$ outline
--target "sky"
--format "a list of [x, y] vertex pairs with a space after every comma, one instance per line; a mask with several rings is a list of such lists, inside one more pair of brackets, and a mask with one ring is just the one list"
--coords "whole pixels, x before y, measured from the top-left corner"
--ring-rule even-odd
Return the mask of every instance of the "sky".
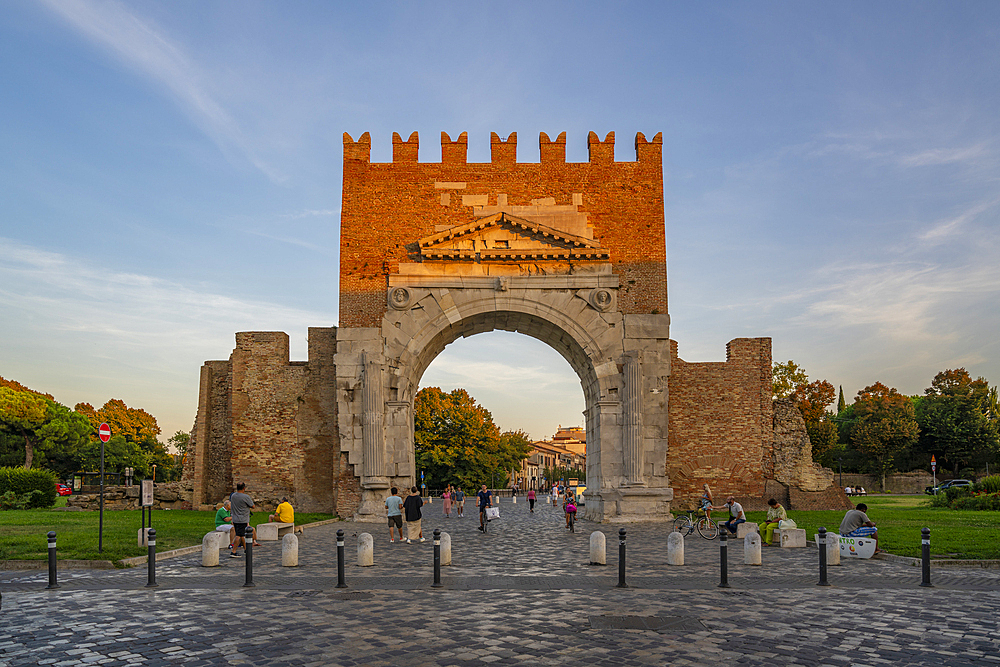
[[[1000, 383], [1000, 2], [616, 2], [395, 3], [13, 0], [0, 4], [0, 375], [53, 395], [65, 405], [121, 399], [156, 416], [166, 436], [192, 427], [197, 408], [199, 368], [205, 360], [229, 358], [237, 331], [280, 330], [290, 334], [292, 360], [306, 360], [306, 327], [337, 325], [342, 134], [372, 133], [372, 161], [391, 161], [391, 133], [421, 132], [420, 160], [440, 161], [439, 132], [469, 133], [469, 161], [488, 162], [490, 132], [519, 134], [518, 160], [538, 161], [537, 134], [567, 132], [567, 160], [587, 161], [586, 133], [617, 133], [617, 160], [634, 160], [633, 136], [662, 134], [671, 335], [686, 361], [722, 361], [729, 339], [770, 335], [775, 361], [796, 360], [812, 378], [842, 386], [847, 400], [876, 380], [908, 394], [922, 393], [937, 372], [958, 367]], [[422, 386], [463, 387], [491, 411], [500, 427], [549, 438], [559, 425], [582, 425], [583, 389], [567, 362], [543, 343], [517, 334], [495, 332], [455, 341], [428, 368]]]

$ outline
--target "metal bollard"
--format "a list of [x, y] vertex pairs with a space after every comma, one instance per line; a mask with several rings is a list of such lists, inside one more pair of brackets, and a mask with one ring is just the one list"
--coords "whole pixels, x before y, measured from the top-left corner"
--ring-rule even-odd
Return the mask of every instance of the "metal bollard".
[[728, 582], [728, 555], [727, 534], [728, 530], [720, 530], [720, 559], [721, 579], [718, 587], [725, 588], [729, 588], [731, 587]]
[[242, 587], [255, 587], [253, 580], [252, 546], [253, 542], [253, 529], [248, 523], [243, 532], [245, 547], [245, 582]]
[[440, 529], [434, 529], [433, 533], [434, 565], [434, 580], [432, 587], [437, 588], [442, 587], [441, 580], [441, 565], [440, 542]]
[[145, 587], [157, 587], [155, 576], [155, 557], [156, 553], [155, 542], [156, 530], [150, 527], [147, 534], [148, 554], [147, 560], [148, 580]]
[[48, 558], [49, 582], [46, 589], [54, 589], [59, 588], [57, 581], [57, 563], [56, 540], [56, 531], [51, 531], [47, 533], [48, 541]]
[[622, 527], [619, 531], [619, 580], [616, 587], [621, 588], [626, 588], [628, 586], [625, 580], [626, 558], [626, 529]]
[[338, 569], [338, 581], [337, 588], [346, 588], [347, 586], [345, 579], [345, 555], [344, 530], [341, 529], [337, 531], [337, 547]]
[[827, 577], [827, 549], [826, 545], [827, 539], [827, 529], [821, 526], [818, 530], [819, 570], [820, 568], [820, 579], [817, 585], [822, 586], [830, 586]]
[[932, 587], [930, 572], [930, 529], [926, 527], [921, 530], [922, 535], [921, 540], [922, 581], [920, 587]]

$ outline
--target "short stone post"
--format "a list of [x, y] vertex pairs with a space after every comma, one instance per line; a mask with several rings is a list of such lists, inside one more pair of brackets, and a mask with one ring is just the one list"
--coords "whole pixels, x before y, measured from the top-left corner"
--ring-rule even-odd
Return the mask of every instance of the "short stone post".
[[744, 563], [747, 565], [762, 565], [762, 551], [761, 538], [759, 534], [755, 532], [750, 532], [744, 538]]
[[837, 566], [841, 565], [841, 559], [839, 537], [839, 533], [835, 532], [827, 532], [827, 564]]
[[591, 533], [590, 542], [590, 565], [606, 565], [606, 537], [602, 531], [595, 531]]
[[670, 532], [667, 537], [667, 565], [684, 566], [684, 536], [679, 532]]
[[450, 566], [452, 561], [451, 546], [451, 538], [449, 533], [445, 532], [441, 532], [440, 539], [441, 565], [444, 566]]
[[204, 536], [202, 543], [202, 567], [214, 567], [219, 565], [219, 553], [218, 544], [215, 532], [210, 532]]
[[298, 538], [294, 534], [290, 533], [282, 537], [282, 550], [281, 563], [283, 567], [298, 567]]
[[517, 496], [515, 495], [513, 496], [512, 497], [512, 503], [515, 504], [517, 503]]
[[358, 548], [357, 565], [362, 567], [374, 565], [374, 543], [372, 535], [367, 533], [360, 533], [358, 540]]

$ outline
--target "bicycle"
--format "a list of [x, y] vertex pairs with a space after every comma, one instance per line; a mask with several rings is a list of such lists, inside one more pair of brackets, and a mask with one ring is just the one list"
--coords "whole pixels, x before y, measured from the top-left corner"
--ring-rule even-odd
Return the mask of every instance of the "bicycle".
[[719, 533], [719, 526], [716, 521], [703, 514], [695, 519], [694, 514], [690, 512], [688, 514], [679, 516], [674, 520], [672, 528], [683, 535], [689, 535], [696, 529], [701, 536], [705, 539], [711, 540], [716, 538]]
[[565, 512], [568, 516], [568, 528], [571, 533], [575, 533], [575, 518], [576, 512], [575, 511], [571, 512]]

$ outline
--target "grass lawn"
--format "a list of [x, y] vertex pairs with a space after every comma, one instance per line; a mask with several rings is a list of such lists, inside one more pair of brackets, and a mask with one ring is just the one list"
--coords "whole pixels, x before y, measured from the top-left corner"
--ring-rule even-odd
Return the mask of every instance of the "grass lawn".
[[[137, 510], [104, 512], [103, 540], [103, 552], [98, 552], [99, 513], [90, 511], [74, 512], [46, 509], [42, 510], [8, 510], [0, 513], [0, 560], [47, 560], [47, 532], [54, 530], [57, 534], [58, 557], [62, 559], [81, 560], [106, 560], [117, 561], [124, 558], [147, 555], [147, 548], [137, 546], [137, 533], [141, 526], [141, 513]], [[158, 510], [153, 512], [152, 524], [156, 531], [157, 551], [161, 552], [182, 547], [200, 545], [205, 534], [214, 528], [215, 511], [203, 512], [188, 510]], [[333, 518], [331, 514], [301, 513], [296, 512], [296, 525]], [[250, 523], [255, 526], [267, 522], [267, 512], [256, 512]]]
[[[1000, 541], [996, 537], [1000, 532], [1000, 512], [955, 510], [930, 507], [930, 496], [890, 496], [853, 497], [855, 504], [862, 502], [868, 505], [868, 516], [879, 529], [879, 547], [890, 553], [920, 558], [921, 528], [928, 527], [931, 531], [931, 558], [984, 559], [1000, 559]], [[828, 531], [836, 533], [845, 513], [841, 511], [789, 511], [788, 515], [801, 528], [805, 528], [810, 542], [820, 526], [825, 526]], [[748, 521], [763, 522], [767, 512], [747, 512]]]

